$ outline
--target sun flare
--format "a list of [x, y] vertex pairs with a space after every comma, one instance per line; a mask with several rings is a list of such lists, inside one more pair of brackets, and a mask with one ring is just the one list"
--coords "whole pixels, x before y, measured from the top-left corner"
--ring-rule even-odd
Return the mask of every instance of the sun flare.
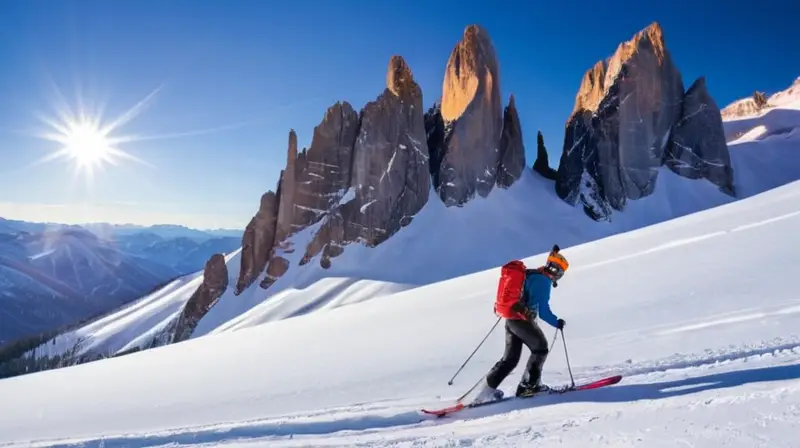
[[149, 164], [119, 148], [118, 145], [139, 140], [142, 137], [112, 135], [113, 132], [137, 116], [157, 92], [158, 89], [113, 120], [104, 121], [102, 115], [102, 107], [94, 111], [87, 110], [82, 97], [77, 100], [77, 109], [69, 105], [56, 88], [56, 97], [60, 100], [56, 105], [56, 117], [39, 115], [39, 118], [50, 130], [35, 134], [39, 137], [60, 144], [54, 151], [40, 159], [35, 163], [44, 163], [59, 159], [72, 160], [76, 175], [83, 174], [87, 181], [91, 183], [96, 170], [101, 170], [106, 165], [117, 165], [122, 159], [149, 165]]
[[74, 159], [80, 167], [97, 166], [101, 163], [109, 161], [109, 157], [114, 151], [103, 132], [96, 126], [91, 123], [86, 122], [82, 123], [78, 123], [70, 127], [69, 131], [64, 139], [65, 146], [63, 150], [70, 158]]
[[102, 127], [97, 119], [93, 119], [86, 117], [81, 117], [77, 119], [70, 117], [62, 123], [49, 123], [57, 132], [46, 133], [43, 137], [47, 139], [61, 144], [60, 148], [41, 159], [40, 162], [47, 162], [61, 157], [73, 161], [77, 172], [82, 172], [90, 183], [95, 171], [103, 168], [104, 164], [117, 165], [119, 160], [124, 159], [141, 162], [139, 159], [115, 147], [116, 144], [125, 140], [109, 136], [111, 126]]
[[106, 120], [103, 113], [106, 106], [102, 103], [93, 107], [87, 103], [87, 99], [78, 94], [73, 105], [69, 103], [55, 83], [51, 83], [55, 99], [53, 104], [55, 115], [35, 114], [47, 129], [31, 132], [32, 136], [60, 144], [48, 154], [32, 163], [36, 165], [60, 159], [71, 161], [76, 175], [82, 174], [88, 182], [92, 183], [95, 170], [100, 171], [107, 165], [117, 165], [122, 161], [129, 161], [156, 168], [149, 163], [120, 148], [122, 144], [145, 141], [182, 138], [214, 133], [254, 124], [257, 120], [251, 120], [214, 127], [162, 134], [144, 135], [119, 135], [119, 129], [140, 115], [163, 87], [158, 87], [132, 106], [110, 120]]

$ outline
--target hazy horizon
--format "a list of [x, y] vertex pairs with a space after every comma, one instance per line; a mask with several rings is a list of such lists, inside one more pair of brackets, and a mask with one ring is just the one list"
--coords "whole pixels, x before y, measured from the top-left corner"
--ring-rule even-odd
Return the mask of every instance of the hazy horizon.
[[[52, 219], [53, 214], [58, 217], [59, 213], [51, 213], [52, 209], [67, 206], [62, 204], [31, 204], [29, 209], [27, 205], [21, 206], [27, 208], [21, 211], [13, 212], [21, 207], [19, 204], [7, 203], [0, 203], [0, 210], [12, 210], [10, 215], [0, 215], [0, 219], [15, 221], [21, 221], [34, 224], [55, 225], [76, 225], [81, 226], [109, 224], [107, 225], [138, 227], [147, 228], [155, 226], [168, 226], [185, 227], [193, 230], [204, 231], [244, 231], [245, 226], [235, 227], [203, 226], [199, 227], [178, 223], [161, 222], [157, 220], [141, 220], [141, 216], [137, 214], [137, 222], [126, 221], [122, 219], [110, 221], [106, 219], [109, 215], [113, 218], [115, 216], [126, 216], [122, 214], [108, 213], [108, 207], [98, 208], [95, 214], [82, 214], [78, 216], [88, 216], [90, 219], [69, 219], [68, 213], [61, 216], [68, 216], [67, 220], [61, 221]], [[160, 216], [158, 213], [153, 216]]]

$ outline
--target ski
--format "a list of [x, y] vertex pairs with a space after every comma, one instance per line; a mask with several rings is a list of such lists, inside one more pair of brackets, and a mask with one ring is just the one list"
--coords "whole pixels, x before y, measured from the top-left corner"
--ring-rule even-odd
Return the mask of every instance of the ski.
[[421, 411], [426, 414], [438, 417], [442, 417], [465, 409], [474, 408], [506, 402], [514, 400], [522, 400], [544, 395], [558, 395], [573, 391], [588, 390], [613, 385], [618, 383], [622, 380], [622, 375], [616, 375], [574, 386], [568, 385], [561, 387], [554, 388], [547, 392], [539, 393], [529, 397], [523, 397], [509, 396], [496, 400], [479, 403], [458, 403], [452, 406], [434, 410], [428, 409], [422, 409]]

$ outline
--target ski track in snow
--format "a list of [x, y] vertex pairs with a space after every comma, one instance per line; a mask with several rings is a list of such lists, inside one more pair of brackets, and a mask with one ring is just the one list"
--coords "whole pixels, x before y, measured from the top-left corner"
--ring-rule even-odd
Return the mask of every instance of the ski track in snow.
[[[574, 373], [576, 383], [615, 374], [625, 375], [618, 385], [594, 390], [574, 392], [560, 396], [548, 396], [463, 411], [441, 419], [418, 413], [420, 407], [447, 402], [431, 400], [362, 404], [258, 420], [181, 428], [148, 434], [121, 435], [99, 439], [53, 440], [25, 443], [31, 447], [114, 447], [193, 446], [281, 446], [443, 446], [442, 434], [455, 435], [467, 427], [491, 426], [494, 433], [498, 421], [506, 418], [522, 418], [556, 406], [566, 406], [572, 403], [592, 404], [592, 408], [559, 422], [525, 425], [476, 439], [470, 436], [451, 439], [445, 445], [499, 445], [517, 446], [521, 439], [526, 442], [543, 441], [565, 431], [586, 425], [595, 425], [620, 416], [612, 404], [642, 402], [651, 414], [661, 409], [724, 406], [732, 402], [747, 402], [791, 395], [797, 404], [787, 408], [787, 415], [799, 420], [784, 422], [800, 429], [800, 380], [787, 387], [728, 394], [718, 391], [756, 383], [800, 379], [800, 338], [792, 341], [772, 341], [757, 348], [741, 347], [714, 354], [681, 355], [636, 366], [620, 365]], [[0, 447], [22, 446], [11, 443]], [[768, 420], [780, 417], [761, 416]]]

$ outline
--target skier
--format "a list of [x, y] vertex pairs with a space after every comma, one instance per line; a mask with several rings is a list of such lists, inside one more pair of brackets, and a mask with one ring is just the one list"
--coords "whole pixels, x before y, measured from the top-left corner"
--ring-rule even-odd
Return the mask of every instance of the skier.
[[475, 400], [476, 403], [501, 399], [504, 393], [496, 388], [519, 363], [523, 343], [531, 353], [515, 395], [524, 397], [548, 390], [548, 386], [540, 384], [542, 368], [548, 354], [548, 341], [536, 321], [537, 316], [552, 326], [561, 329], [565, 326], [565, 321], [554, 314], [549, 305], [551, 286], [555, 288], [569, 266], [565, 257], [559, 253], [561, 249], [555, 244], [547, 257], [545, 265], [535, 269], [527, 269], [521, 261], [511, 261], [503, 267], [494, 311], [505, 320], [505, 348], [503, 356], [490, 370], [485, 377], [482, 389]]

